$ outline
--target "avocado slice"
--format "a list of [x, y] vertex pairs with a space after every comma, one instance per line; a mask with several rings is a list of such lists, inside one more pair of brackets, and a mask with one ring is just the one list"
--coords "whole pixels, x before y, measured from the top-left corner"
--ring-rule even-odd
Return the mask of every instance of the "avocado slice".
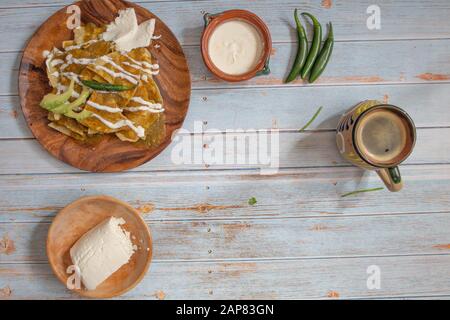
[[77, 99], [70, 103], [65, 103], [60, 105], [52, 110], [52, 112], [61, 114], [65, 114], [67, 111], [75, 109], [84, 104], [85, 104], [91, 93], [88, 87], [83, 87], [83, 89], [81, 93]]
[[92, 114], [93, 113], [87, 110], [84, 110], [80, 112], [75, 112], [72, 110], [70, 110], [64, 115], [70, 118], [72, 118], [78, 121], [84, 120], [86, 118], [90, 117]]
[[82, 105], [85, 104], [91, 93], [91, 92], [88, 87], [83, 87], [82, 93], [80, 95], [77, 99], [70, 103], [65, 103], [52, 110], [52, 112], [58, 114], [62, 114], [70, 118], [73, 118], [77, 120], [82, 120], [90, 116], [93, 113], [87, 110], [84, 110], [78, 113], [73, 111], [73, 109], [77, 108]]
[[52, 93], [48, 94], [41, 100], [40, 105], [41, 107], [50, 111], [51, 111], [55, 108], [56, 108], [62, 104], [66, 103], [72, 95], [73, 94], [74, 86], [74, 82], [73, 78], [68, 88], [64, 93], [60, 94], [54, 94]]

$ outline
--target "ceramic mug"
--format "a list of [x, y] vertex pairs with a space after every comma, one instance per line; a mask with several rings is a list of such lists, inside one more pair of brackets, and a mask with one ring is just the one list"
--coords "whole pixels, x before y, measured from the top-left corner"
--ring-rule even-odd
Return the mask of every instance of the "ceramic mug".
[[401, 190], [403, 183], [398, 166], [401, 163], [410, 155], [414, 147], [416, 139], [416, 131], [414, 123], [410, 116], [402, 109], [396, 106], [375, 100], [368, 100], [359, 103], [344, 114], [340, 120], [336, 132], [336, 139], [338, 148], [342, 156], [351, 163], [364, 169], [371, 170], [375, 170], [390, 191], [397, 191]]

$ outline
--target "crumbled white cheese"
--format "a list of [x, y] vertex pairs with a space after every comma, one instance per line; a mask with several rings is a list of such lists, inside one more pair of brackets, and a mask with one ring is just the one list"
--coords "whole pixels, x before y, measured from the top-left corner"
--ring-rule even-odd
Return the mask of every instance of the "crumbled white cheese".
[[120, 218], [111, 217], [101, 223], [82, 236], [74, 245], [69, 252], [73, 263], [80, 271], [81, 281], [88, 290], [93, 290], [121, 267], [129, 261], [135, 250], [130, 239], [130, 233], [122, 229], [121, 225], [125, 224], [125, 220]]
[[102, 35], [103, 40], [116, 42], [115, 43], [118, 50], [128, 52], [136, 48], [145, 47], [149, 46], [151, 42], [155, 28], [155, 19], [148, 20], [138, 25], [135, 12], [133, 8], [129, 8], [124, 10], [119, 11], [119, 15], [115, 20], [107, 26], [107, 30]]

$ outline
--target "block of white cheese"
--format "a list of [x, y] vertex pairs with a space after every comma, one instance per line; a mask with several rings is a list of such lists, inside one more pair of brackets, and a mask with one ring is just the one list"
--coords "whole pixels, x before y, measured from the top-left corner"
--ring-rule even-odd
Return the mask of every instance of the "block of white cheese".
[[79, 268], [82, 283], [89, 290], [93, 290], [121, 267], [129, 261], [134, 252], [135, 247], [132, 243], [130, 237], [130, 233], [124, 230], [121, 225], [125, 224], [125, 220], [120, 218], [111, 217], [101, 223], [82, 236], [73, 246], [70, 250], [70, 254], [73, 264]]
[[115, 20], [107, 26], [107, 30], [102, 35], [103, 40], [116, 42], [115, 43], [118, 50], [127, 52], [137, 48], [149, 46], [153, 37], [155, 26], [155, 19], [150, 19], [138, 25], [136, 14], [134, 8], [129, 8], [124, 10], [119, 11], [119, 15]]

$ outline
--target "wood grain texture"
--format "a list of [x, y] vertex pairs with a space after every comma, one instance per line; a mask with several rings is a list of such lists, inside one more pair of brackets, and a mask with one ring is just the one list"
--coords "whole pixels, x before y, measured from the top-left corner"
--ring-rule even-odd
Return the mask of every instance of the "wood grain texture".
[[[67, 0], [55, 0], [51, 1], [47, 0], [28, 0], [24, 1], [18, 0], [10, 0], [1, 4], [0, 8], [10, 8], [41, 7], [56, 7], [66, 5], [73, 3], [73, 1]], [[133, 2], [138, 4], [143, 3], [166, 2], [175, 1], [173, 0], [138, 0]], [[188, 0], [174, 0], [179, 2], [186, 1], [190, 1]], [[205, 0], [199, 0], [204, 2]]]
[[[127, 201], [141, 212], [154, 233], [156, 261], [142, 284], [122, 298], [127, 299], [164, 299], [315, 298], [434, 298], [450, 299], [449, 266], [450, 147], [448, 141], [450, 122], [448, 110], [450, 75], [448, 53], [450, 49], [450, 4], [447, 0], [419, 1], [380, 1], [382, 24], [381, 30], [368, 30], [366, 25], [368, 1], [333, 1], [331, 8], [323, 8], [318, 0], [203, 1], [136, 1], [160, 17], [172, 30], [183, 45], [190, 68], [194, 88], [191, 107], [183, 127], [192, 131], [195, 121], [200, 121], [204, 129], [222, 132], [230, 128], [254, 129], [275, 127], [282, 129], [280, 155], [282, 170], [276, 175], [262, 176], [255, 166], [172, 164], [170, 149], [136, 171], [119, 174], [90, 174], [82, 173], [52, 158], [33, 141], [19, 109], [16, 86], [21, 50], [33, 31], [50, 15], [71, 0], [4, 0], [0, 5], [0, 38], [9, 40], [0, 42], [0, 137], [0, 148], [4, 155], [0, 160], [0, 249], [0, 299], [48, 298], [79, 299], [61, 285], [51, 272], [40, 244], [53, 217], [59, 209], [80, 196], [106, 193]], [[342, 193], [382, 185], [375, 173], [364, 172], [345, 163], [335, 149], [333, 130], [340, 114], [355, 103], [368, 97], [400, 105], [410, 113], [420, 128], [417, 148], [406, 165], [400, 167], [407, 187], [396, 195], [383, 191], [342, 198]], [[268, 24], [275, 44], [271, 64], [272, 74], [238, 86], [217, 81], [207, 72], [200, 58], [199, 44], [204, 12], [215, 12], [240, 7], [256, 13]], [[291, 86], [281, 85], [295, 54], [296, 37], [292, 16], [294, 6], [316, 14], [322, 22], [332, 21], [336, 29], [336, 52], [320, 83], [307, 86], [298, 81]], [[370, 264], [381, 267], [381, 290], [367, 290], [367, 268]], [[323, 112], [306, 133], [295, 133], [322, 104]], [[248, 206], [249, 197], [257, 198], [256, 206]]]
[[[450, 62], [448, 58], [450, 43], [449, 38], [439, 40], [401, 41], [377, 41], [339, 42], [335, 44], [334, 53], [331, 61], [321, 78], [315, 84], [306, 84], [299, 80], [287, 85], [282, 83], [283, 79], [287, 76], [295, 55], [295, 47], [289, 43], [275, 44], [270, 63], [271, 73], [267, 76], [260, 76], [246, 82], [234, 84], [218, 80], [207, 69], [202, 60], [199, 46], [187, 46], [183, 47], [191, 72], [191, 77], [193, 89], [205, 89], [216, 88], [227, 89], [231, 88], [272, 87], [280, 87], [285, 88], [290, 86], [299, 87], [299, 94], [304, 90], [311, 87], [340, 85], [402, 84], [417, 83], [422, 84], [450, 82]], [[0, 80], [0, 94], [6, 95], [17, 94], [17, 78], [20, 59], [17, 53], [5, 52], [0, 54]], [[390, 52], [390, 54], [380, 56], [379, 52]], [[391, 56], [399, 57], [392, 60]]]
[[[137, 171], [197, 170], [238, 169], [266, 168], [270, 166], [248, 161], [252, 157], [259, 160], [258, 153], [246, 143], [242, 149], [235, 149], [234, 154], [223, 149], [224, 160], [228, 156], [231, 161], [230, 165], [225, 162], [213, 163], [203, 158], [207, 151], [206, 145], [214, 141], [224, 140], [223, 133], [201, 135], [179, 135], [168, 148], [152, 161], [130, 171]], [[341, 156], [336, 148], [335, 133], [327, 131], [323, 132], [318, 132], [280, 132], [279, 137], [279, 153], [274, 151], [273, 163], [276, 164], [276, 155], [279, 156], [279, 168], [325, 167], [336, 166], [350, 166]], [[7, 174], [18, 173], [22, 174], [41, 173], [69, 173], [81, 171], [47, 155], [35, 140], [0, 140], [0, 149], [9, 156], [0, 158], [0, 174]], [[415, 148], [411, 156], [405, 163], [410, 164], [429, 164], [438, 163], [445, 164], [450, 163], [450, 140], [441, 138], [450, 135], [450, 128], [429, 128], [417, 130], [418, 140]], [[192, 140], [191, 155], [186, 162], [178, 156], [183, 153], [179, 151], [183, 139], [196, 139], [195, 145]], [[237, 159], [242, 157], [247, 161], [241, 162]], [[240, 139], [246, 135], [239, 134]]]
[[[256, 77], [244, 83], [234, 84], [229, 84], [219, 80], [209, 73], [200, 58], [199, 48], [195, 46], [187, 48], [186, 52], [192, 71], [193, 88], [220, 88], [265, 86], [276, 87], [299, 86], [299, 91], [305, 87], [339, 85], [423, 83], [438, 82], [450, 82], [450, 63], [448, 57], [448, 52], [450, 48], [450, 40], [420, 40], [416, 41], [400, 40], [398, 41], [375, 41], [339, 42], [335, 43], [332, 56], [326, 69], [319, 79], [313, 84], [308, 84], [299, 78], [288, 85], [283, 83], [289, 72], [294, 60], [296, 47], [289, 43], [275, 44], [270, 63], [271, 74], [264, 76]], [[380, 55], [380, 52], [389, 52], [389, 55]], [[392, 56], [398, 57], [392, 60]]]
[[[167, 299], [184, 299], [191, 297], [202, 299], [329, 299], [328, 295], [330, 291], [338, 292], [341, 299], [350, 298], [369, 298], [437, 296], [447, 295], [449, 284], [447, 280], [450, 255], [379, 257], [360, 257], [340, 259], [315, 259], [272, 261], [260, 261], [250, 260], [244, 261], [181, 262], [153, 263], [149, 275], [132, 291], [121, 298], [126, 299], [157, 299], [163, 295]], [[9, 298], [14, 299], [32, 298], [37, 299], [74, 299], [78, 297], [64, 288], [55, 278], [47, 264], [10, 264], [0, 266], [0, 287], [10, 287], [11, 291]], [[381, 286], [379, 290], [367, 288], [367, 268], [373, 264], [381, 269]]]
[[108, 24], [117, 16], [118, 11], [128, 7], [134, 7], [139, 23], [149, 19], [156, 18], [157, 32], [163, 37], [159, 49], [148, 48], [160, 66], [160, 73], [155, 79], [164, 101], [166, 129], [166, 137], [158, 147], [148, 149], [123, 141], [112, 135], [106, 135], [94, 143], [86, 143], [80, 142], [48, 127], [47, 111], [38, 106], [45, 93], [50, 91], [45, 70], [45, 63], [42, 52], [46, 50], [50, 51], [54, 47], [61, 47], [62, 41], [72, 38], [72, 31], [66, 27], [66, 8], [62, 9], [50, 17], [36, 32], [25, 49], [20, 66], [19, 81], [19, 90], [21, 105], [26, 120], [33, 134], [46, 150], [60, 160], [82, 170], [98, 172], [113, 172], [126, 170], [140, 165], [152, 159], [168, 146], [171, 140], [172, 133], [182, 125], [188, 108], [190, 97], [190, 83], [189, 70], [182, 50], [176, 38], [165, 24], [157, 17], [139, 6], [119, 0], [88, 0], [76, 3], [80, 7], [82, 23]]
[[[450, 14], [450, 3], [445, 0], [433, 0], [433, 4], [425, 6], [422, 1], [414, 0], [384, 0], [378, 4], [381, 10], [382, 20], [381, 30], [368, 30], [366, 22], [370, 15], [366, 13], [367, 8], [373, 4], [367, 1], [353, 0], [337, 1], [331, 9], [326, 9], [321, 6], [321, 1], [315, 0], [284, 0], [280, 2], [274, 2], [270, 0], [247, 1], [237, 0], [215, 0], [201, 1], [194, 0], [190, 1], [173, 1], [163, 2], [147, 1], [139, 4], [158, 16], [170, 27], [183, 45], [199, 45], [200, 35], [203, 29], [203, 12], [215, 13], [230, 9], [245, 9], [250, 10], [262, 18], [269, 28], [274, 42], [296, 42], [296, 36], [292, 14], [295, 7], [315, 14], [323, 24], [331, 20], [335, 29], [335, 36], [337, 41], [371, 40], [426, 39], [435, 39], [450, 38], [450, 22], [447, 18]], [[8, 42], [0, 42], [0, 51], [17, 51], [22, 49], [25, 42], [34, 31], [38, 25], [45, 21], [59, 6], [51, 7], [3, 8], [0, 21], [0, 38], [9, 38]], [[430, 19], [425, 23], [417, 23], [424, 20], [424, 12]], [[4, 7], [11, 0], [5, 0], [0, 7]], [[65, 5], [72, 1], [64, 1]], [[13, 38], [7, 36], [15, 34]]]
[[[253, 259], [319, 258], [362, 256], [436, 254], [450, 254], [450, 236], [448, 232], [450, 225], [449, 212], [409, 215], [382, 215], [341, 217], [297, 218], [255, 219], [251, 220], [241, 219], [237, 220], [179, 221], [149, 222], [148, 226], [152, 230], [155, 261], [180, 260]], [[14, 242], [15, 252], [0, 255], [2, 263], [19, 263], [46, 262], [45, 244], [50, 223], [27, 223], [10, 224], [4, 223], [0, 224], [0, 235], [7, 235], [10, 240]], [[57, 276], [61, 279], [67, 279], [65, 272], [70, 263], [70, 258], [66, 255], [76, 234], [80, 232], [75, 229], [67, 228], [68, 237], [61, 239], [64, 257], [59, 258], [59, 248], [51, 257], [51, 261], [55, 263]], [[141, 263], [147, 252], [141, 250], [139, 258]], [[60, 247], [54, 240], [50, 248]], [[117, 276], [122, 279], [125, 273], [121, 272]], [[434, 231], [431, 233], [422, 233], [426, 229]], [[108, 286], [107, 291], [117, 290]], [[132, 229], [137, 237], [137, 229]], [[126, 268], [125, 275], [131, 271]], [[91, 223], [88, 218], [85, 223]], [[136, 271], [142, 271], [140, 266]]]
[[[360, 215], [416, 214], [420, 213], [447, 212], [450, 205], [450, 165], [410, 165], [401, 167], [406, 187], [401, 193], [395, 194], [383, 191], [342, 198], [342, 194], [359, 189], [380, 186], [381, 182], [375, 173], [364, 172], [355, 167], [341, 168], [285, 169], [275, 176], [261, 176], [257, 170], [241, 171], [216, 171], [143, 173], [107, 174], [10, 175], [0, 177], [0, 222], [49, 222], [62, 207], [82, 196], [100, 194], [106, 194], [125, 199], [140, 212], [147, 222], [193, 220], [201, 222], [216, 219], [302, 218], [341, 217]], [[257, 205], [248, 206], [248, 200], [251, 196], [257, 198]]]
[[[450, 127], [450, 115], [446, 101], [450, 101], [450, 84], [435, 84], [427, 85], [414, 84], [408, 85], [397, 85], [357, 86], [344, 90], [340, 87], [307, 87], [300, 89], [291, 87], [287, 88], [257, 88], [237, 90], [209, 89], [211, 90], [193, 90], [188, 114], [182, 128], [193, 132], [196, 121], [202, 123], [205, 130], [218, 132], [222, 132], [230, 128], [250, 129], [263, 128], [267, 129], [278, 128], [284, 131], [295, 131], [308, 121], [320, 105], [324, 107], [319, 117], [307, 130], [334, 130], [337, 124], [338, 118], [350, 106], [369, 97], [377, 100], [400, 104], [412, 116], [418, 128], [443, 127]], [[25, 122], [21, 111], [18, 96], [0, 96], [0, 128], [0, 139], [11, 138], [34, 138]]]

